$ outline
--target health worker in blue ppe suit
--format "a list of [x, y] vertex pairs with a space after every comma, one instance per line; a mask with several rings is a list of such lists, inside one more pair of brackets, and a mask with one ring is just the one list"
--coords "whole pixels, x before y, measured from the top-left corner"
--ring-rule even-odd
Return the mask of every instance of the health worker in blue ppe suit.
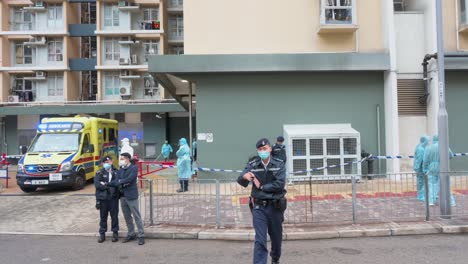
[[161, 149], [161, 153], [164, 158], [165, 162], [166, 161], [169, 159], [170, 153], [174, 152], [173, 151], [173, 150], [170, 144], [169, 145], [167, 140], [166, 140]]
[[425, 150], [428, 145], [430, 140], [428, 136], [421, 136], [420, 141], [420, 142], [416, 147], [414, 155], [414, 159], [413, 168], [416, 173], [417, 179], [417, 199], [421, 201], [425, 201], [424, 177], [423, 164], [423, 162]]
[[[434, 134], [432, 141], [432, 145], [428, 146], [425, 151], [423, 162], [423, 169], [424, 173], [428, 175], [428, 186], [429, 204], [434, 205], [438, 198], [440, 187], [439, 177], [440, 169], [440, 160], [439, 151], [438, 136]], [[452, 194], [450, 194], [450, 198], [451, 206], [456, 206], [455, 200]]]
[[189, 181], [192, 175], [191, 162], [191, 153], [190, 148], [187, 143], [187, 141], [184, 137], [179, 140], [179, 149], [176, 153], [177, 158], [178, 157], [177, 161], [178, 175], [180, 185], [180, 189], [177, 190], [177, 192], [184, 192], [188, 191], [188, 187]]

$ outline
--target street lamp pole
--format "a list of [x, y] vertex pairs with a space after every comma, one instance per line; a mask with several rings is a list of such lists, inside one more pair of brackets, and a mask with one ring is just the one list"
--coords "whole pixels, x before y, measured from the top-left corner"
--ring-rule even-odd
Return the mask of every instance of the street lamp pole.
[[439, 108], [438, 113], [438, 126], [439, 146], [440, 168], [440, 205], [441, 215], [445, 218], [450, 218], [451, 213], [450, 196], [450, 176], [448, 175], [449, 169], [449, 147], [448, 124], [448, 115], [446, 107], [445, 88], [445, 56], [443, 42], [443, 28], [442, 5], [442, 0], [436, 0], [436, 13], [437, 35], [437, 55], [438, 77]]

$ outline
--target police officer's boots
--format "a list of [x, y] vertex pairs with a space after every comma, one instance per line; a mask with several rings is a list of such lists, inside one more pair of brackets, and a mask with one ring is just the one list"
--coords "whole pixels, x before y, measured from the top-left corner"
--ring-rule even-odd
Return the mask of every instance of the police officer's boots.
[[103, 243], [105, 240], [105, 234], [100, 234], [98, 241], [98, 243]]
[[278, 258], [272, 258], [272, 262], [270, 263], [275, 264], [279, 264], [280, 263]]
[[117, 242], [119, 238], [118, 237], [118, 233], [113, 233], [112, 242]]

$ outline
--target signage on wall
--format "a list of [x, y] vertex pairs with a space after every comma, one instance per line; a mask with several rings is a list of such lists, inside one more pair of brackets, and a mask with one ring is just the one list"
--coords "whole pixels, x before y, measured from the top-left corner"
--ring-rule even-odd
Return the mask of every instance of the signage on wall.
[[197, 138], [197, 140], [202, 141], [206, 141], [208, 143], [212, 143], [213, 141], [213, 133], [198, 133]]

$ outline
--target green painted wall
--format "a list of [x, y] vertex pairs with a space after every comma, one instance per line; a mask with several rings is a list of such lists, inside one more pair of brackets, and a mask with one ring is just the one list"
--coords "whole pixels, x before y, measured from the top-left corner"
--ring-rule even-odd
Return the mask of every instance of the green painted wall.
[[[453, 152], [468, 152], [468, 76], [465, 70], [458, 72], [446, 72], [446, 93], [447, 109], [449, 117], [449, 143]], [[454, 171], [468, 171], [468, 157], [458, 157], [451, 160], [451, 169]]]
[[373, 153], [377, 153], [376, 105], [381, 104], [381, 131], [382, 153], [385, 153], [384, 116], [384, 82], [382, 73], [368, 72], [357, 72], [353, 73], [288, 73], [196, 75], [191, 77], [197, 84], [197, 133], [214, 133], [213, 143], [198, 141], [198, 152], [200, 166], [212, 168], [239, 169], [243, 168], [249, 155], [256, 154], [255, 143], [260, 137], [266, 137], [272, 140], [283, 133], [283, 124], [308, 124], [351, 123], [353, 128], [361, 132], [362, 148]]
[[6, 130], [6, 141], [8, 145], [8, 155], [17, 155], [19, 152], [18, 148], [17, 127], [18, 127], [17, 116], [6, 116], [5, 120]]

